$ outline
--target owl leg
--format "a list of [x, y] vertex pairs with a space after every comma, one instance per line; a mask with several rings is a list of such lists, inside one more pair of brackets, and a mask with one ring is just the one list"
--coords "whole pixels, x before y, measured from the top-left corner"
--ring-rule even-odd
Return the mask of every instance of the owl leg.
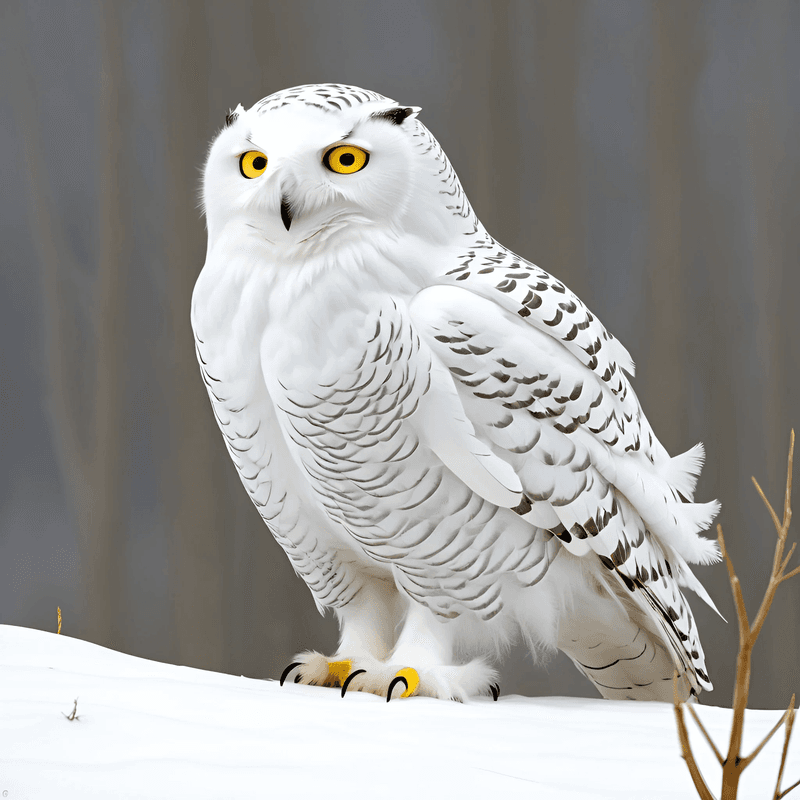
[[345, 690], [363, 690], [361, 681], [356, 687], [351, 685], [357, 674], [374, 674], [383, 670], [383, 663], [391, 650], [396, 628], [402, 612], [398, 594], [393, 584], [387, 581], [374, 580], [365, 584], [357, 594], [344, 606], [335, 610], [340, 626], [340, 644], [335, 654], [330, 658], [317, 652], [309, 651], [298, 654], [281, 676], [281, 685], [289, 678], [298, 683], [338, 688]]
[[499, 690], [491, 685], [497, 675], [484, 661], [476, 660], [464, 665], [453, 665], [455, 625], [443, 622], [425, 607], [410, 600], [402, 630], [388, 663], [374, 665], [372, 669], [358, 675], [354, 673], [348, 681], [348, 689], [371, 692], [389, 700], [417, 695], [464, 701], [471, 696], [491, 693], [495, 698]]

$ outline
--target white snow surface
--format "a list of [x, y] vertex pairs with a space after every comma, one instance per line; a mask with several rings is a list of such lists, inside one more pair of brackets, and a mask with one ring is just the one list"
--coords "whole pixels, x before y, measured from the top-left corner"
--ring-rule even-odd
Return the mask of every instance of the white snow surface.
[[[680, 752], [673, 711], [669, 704], [510, 696], [461, 704], [424, 698], [386, 700], [370, 695], [350, 692], [343, 700], [338, 690], [251, 679], [144, 660], [66, 636], [0, 624], [0, 798], [11, 800], [89, 800], [93, 798], [320, 798], [403, 798], [526, 798], [540, 800], [692, 799], [696, 795]], [[739, 798], [772, 798], [783, 739], [781, 730], [745, 774]], [[781, 711], [747, 711], [744, 751], [748, 753], [780, 716]], [[691, 721], [692, 745], [704, 774], [718, 797], [721, 770]], [[697, 711], [722, 750], [727, 741], [731, 711], [702, 705]], [[795, 740], [791, 747], [783, 786], [800, 778], [800, 744]], [[76, 697], [79, 720], [68, 721]]]

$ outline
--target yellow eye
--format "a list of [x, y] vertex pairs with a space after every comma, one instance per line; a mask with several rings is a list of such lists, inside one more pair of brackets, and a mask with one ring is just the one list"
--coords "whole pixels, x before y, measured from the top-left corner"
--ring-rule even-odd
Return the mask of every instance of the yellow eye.
[[341, 145], [332, 148], [326, 152], [323, 158], [323, 164], [330, 170], [339, 174], [351, 174], [359, 171], [365, 167], [369, 160], [369, 153], [358, 147], [347, 145]]
[[258, 151], [248, 151], [241, 155], [239, 162], [240, 170], [243, 177], [250, 179], [256, 178], [263, 174], [267, 167], [267, 159], [266, 155]]

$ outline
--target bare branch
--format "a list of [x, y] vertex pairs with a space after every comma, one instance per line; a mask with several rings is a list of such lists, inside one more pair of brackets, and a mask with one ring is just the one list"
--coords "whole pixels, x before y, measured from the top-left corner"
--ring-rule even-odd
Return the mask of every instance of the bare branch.
[[778, 573], [781, 580], [783, 580], [785, 576], [783, 574], [796, 548], [797, 544], [795, 541], [792, 545], [788, 553], [783, 560], [780, 566], [779, 573]]
[[750, 755], [741, 759], [740, 763], [742, 771], [752, 762], [781, 726], [787, 720], [789, 713], [788, 709], [780, 718], [770, 731]]
[[795, 437], [794, 428], [790, 433], [790, 445], [788, 457], [787, 472], [787, 480], [784, 505], [784, 527], [788, 530], [789, 524], [791, 520], [792, 513], [791, 506], [791, 495], [793, 468], [793, 460]]
[[800, 786], [800, 779], [787, 789], [781, 792], [782, 793], [778, 796], [778, 800], [780, 800], [787, 795], [794, 789]]
[[740, 644], [744, 643], [749, 635], [750, 629], [748, 618], [739, 580], [735, 573], [733, 565], [726, 548], [723, 533], [722, 526], [718, 523], [717, 528], [718, 540], [721, 552], [725, 560], [729, 575], [733, 595], [735, 601], [739, 628]]
[[[753, 478], [754, 483], [772, 516], [778, 538], [776, 545], [773, 563], [773, 568], [770, 576], [769, 583], [754, 623], [751, 628], [750, 641], [751, 648], [758, 637], [774, 598], [776, 589], [784, 580], [794, 574], [798, 574], [798, 570], [794, 570], [784, 577], [783, 572], [786, 563], [783, 559], [783, 553], [788, 533], [792, 513], [790, 505], [792, 482], [792, 463], [794, 448], [794, 431], [792, 430], [790, 438], [789, 459], [786, 482], [784, 516], [783, 523], [779, 522], [777, 516], [766, 498], [757, 481]], [[787, 562], [794, 550], [795, 545], [793, 545], [787, 558]]]
[[751, 479], [757, 490], [762, 500], [766, 506], [771, 516], [776, 529], [780, 532], [782, 528], [782, 523], [768, 500], [755, 477], [751, 475]]
[[788, 573], [780, 577], [779, 582], [781, 583], [790, 578], [800, 574], [800, 565]]
[[687, 703], [686, 706], [698, 727], [713, 751], [719, 763], [722, 765], [724, 760], [721, 754], [701, 721], [694, 708], [692, 703]]
[[716, 800], [705, 782], [692, 753], [689, 741], [688, 734], [683, 713], [683, 704], [680, 700], [678, 692], [678, 674], [676, 669], [673, 679], [673, 695], [674, 709], [679, 735], [679, 739], [683, 757], [686, 762], [696, 790], [702, 800]]
[[739, 626], [740, 647], [737, 659], [736, 680], [733, 702], [733, 718], [727, 755], [722, 764], [722, 800], [734, 800], [737, 796], [741, 773], [748, 767], [774, 735], [783, 723], [787, 726], [783, 757], [773, 800], [779, 800], [799, 785], [800, 781], [782, 793], [780, 789], [789, 738], [795, 715], [793, 698], [789, 708], [772, 729], [750, 755], [744, 758], [740, 756], [743, 735], [744, 719], [749, 693], [752, 651], [774, 600], [777, 588], [783, 581], [800, 573], [800, 566], [784, 573], [797, 546], [793, 543], [784, 558], [784, 551], [792, 515], [791, 504], [792, 466], [794, 447], [794, 430], [790, 442], [783, 519], [782, 523], [754, 477], [753, 482], [773, 521], [777, 535], [772, 568], [762, 601], [752, 624], [748, 620], [740, 583], [726, 548], [722, 528], [717, 526], [720, 549], [725, 559], [736, 607]]
[[751, 649], [755, 643], [759, 635], [775, 596], [776, 589], [782, 581], [775, 573], [770, 578], [762, 603], [751, 629], [750, 640]]
[[795, 787], [790, 787], [786, 792], [782, 793], [780, 789], [783, 776], [790, 738], [795, 716], [795, 696], [793, 693], [787, 712], [787, 717], [784, 741], [780, 765], [773, 800], [778, 800]]

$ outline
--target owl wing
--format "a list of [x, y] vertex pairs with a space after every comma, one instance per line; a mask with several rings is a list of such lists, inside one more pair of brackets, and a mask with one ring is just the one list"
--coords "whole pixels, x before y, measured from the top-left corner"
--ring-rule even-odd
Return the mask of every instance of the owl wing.
[[528, 265], [524, 270], [506, 270], [499, 283], [479, 280], [431, 286], [418, 294], [410, 304], [413, 323], [451, 379], [474, 433], [494, 455], [511, 466], [523, 489], [514, 510], [534, 525], [551, 531], [574, 556], [595, 553], [611, 578], [617, 580], [662, 633], [678, 665], [683, 664], [701, 686], [710, 687], [692, 614], [677, 585], [689, 586], [714, 606], [686, 562], [708, 562], [716, 558], [715, 544], [697, 535], [710, 524], [718, 504], [692, 504], [694, 486], [702, 461], [702, 446], [672, 459], [654, 435], [623, 370], [633, 370], [629, 354], [573, 294], [545, 272]]

